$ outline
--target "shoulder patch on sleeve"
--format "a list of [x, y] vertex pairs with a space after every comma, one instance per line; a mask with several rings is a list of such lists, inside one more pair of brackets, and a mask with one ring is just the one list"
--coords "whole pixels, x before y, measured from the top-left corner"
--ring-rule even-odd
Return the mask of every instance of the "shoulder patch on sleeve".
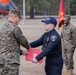
[[57, 38], [56, 35], [52, 35], [50, 39], [52, 40], [50, 41], [56, 41]]

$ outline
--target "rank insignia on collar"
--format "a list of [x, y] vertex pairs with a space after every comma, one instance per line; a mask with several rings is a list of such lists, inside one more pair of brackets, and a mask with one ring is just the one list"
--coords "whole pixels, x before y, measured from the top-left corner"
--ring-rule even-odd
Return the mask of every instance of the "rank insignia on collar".
[[51, 41], [56, 41], [57, 37], [54, 35], [51, 36]]

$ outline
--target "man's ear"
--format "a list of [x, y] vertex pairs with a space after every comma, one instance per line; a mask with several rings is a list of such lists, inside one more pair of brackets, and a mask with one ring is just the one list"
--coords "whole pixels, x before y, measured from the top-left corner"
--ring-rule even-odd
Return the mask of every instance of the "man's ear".
[[54, 24], [52, 24], [52, 27], [55, 28]]

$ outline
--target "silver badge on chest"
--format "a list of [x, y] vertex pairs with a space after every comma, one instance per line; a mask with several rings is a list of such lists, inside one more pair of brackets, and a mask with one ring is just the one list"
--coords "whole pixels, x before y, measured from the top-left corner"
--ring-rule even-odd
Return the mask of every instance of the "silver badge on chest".
[[51, 36], [51, 41], [56, 41], [57, 37], [54, 35]]

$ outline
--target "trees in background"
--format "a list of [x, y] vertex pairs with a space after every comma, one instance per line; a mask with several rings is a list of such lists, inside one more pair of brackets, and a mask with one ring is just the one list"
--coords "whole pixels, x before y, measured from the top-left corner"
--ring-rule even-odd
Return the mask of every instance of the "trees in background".
[[76, 0], [70, 0], [70, 14], [72, 15], [76, 15]]
[[59, 9], [59, 0], [27, 0], [26, 5], [27, 5], [27, 9], [26, 10], [31, 13], [28, 14], [30, 14], [30, 18], [34, 18], [34, 15], [57, 15], [59, 13], [57, 12]]
[[39, 15], [47, 14], [48, 10], [50, 7], [50, 3], [46, 0], [27, 0], [26, 4], [27, 6], [26, 5], [27, 9], [28, 13], [29, 11], [30, 17], [30, 18], [34, 18], [34, 15], [40, 14]]
[[[26, 15], [30, 15], [30, 18], [34, 18], [34, 15], [58, 15], [59, 11], [59, 6], [60, 0], [25, 0], [26, 2], [25, 1], [26, 5]], [[66, 13], [69, 14], [70, 13], [72, 15], [76, 15], [75, 11], [76, 13], [76, 8], [75, 10], [76, 6], [76, 0], [64, 0], [64, 4], [66, 9]], [[23, 10], [23, 6], [22, 3], [23, 5], [23, 0], [13, 0], [17, 6], [20, 10]]]

